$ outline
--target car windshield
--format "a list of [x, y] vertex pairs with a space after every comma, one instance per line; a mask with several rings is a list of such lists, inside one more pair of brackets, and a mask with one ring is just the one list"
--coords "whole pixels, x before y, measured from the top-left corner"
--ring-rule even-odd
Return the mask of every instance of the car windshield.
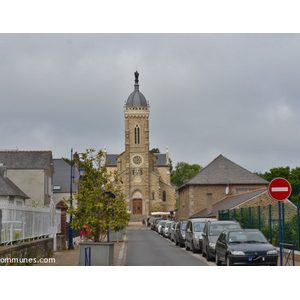
[[209, 235], [212, 236], [219, 236], [223, 230], [237, 229], [240, 228], [239, 224], [214, 224], [209, 227]]
[[233, 232], [229, 232], [229, 234], [228, 239], [229, 243], [267, 243], [267, 241], [263, 234], [261, 232], [257, 231], [237, 231]]
[[186, 230], [186, 225], [187, 223], [185, 221], [183, 224], [182, 222], [181, 230]]
[[203, 222], [199, 223], [201, 222], [197, 223], [194, 223], [194, 232], [203, 232], [203, 230], [205, 223]]

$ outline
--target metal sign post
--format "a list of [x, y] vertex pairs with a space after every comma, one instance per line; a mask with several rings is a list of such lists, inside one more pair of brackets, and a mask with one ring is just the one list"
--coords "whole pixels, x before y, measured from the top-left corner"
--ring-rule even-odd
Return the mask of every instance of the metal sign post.
[[291, 186], [289, 182], [285, 179], [280, 177], [278, 177], [274, 179], [269, 183], [268, 190], [269, 194], [273, 199], [278, 201], [278, 207], [279, 227], [279, 235], [280, 255], [280, 264], [282, 267], [282, 236], [281, 215], [281, 201], [287, 200], [291, 193]]
[[282, 256], [282, 233], [281, 218], [281, 203], [282, 202], [278, 201], [278, 208], [279, 224], [279, 237], [280, 253], [280, 263], [281, 267], [283, 265]]

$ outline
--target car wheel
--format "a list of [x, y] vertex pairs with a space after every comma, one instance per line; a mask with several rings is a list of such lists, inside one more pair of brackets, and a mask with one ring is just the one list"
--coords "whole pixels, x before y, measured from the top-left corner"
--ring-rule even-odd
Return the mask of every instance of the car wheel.
[[221, 261], [220, 261], [217, 253], [216, 252], [215, 261], [216, 265], [219, 266], [221, 265]]
[[226, 258], [226, 265], [228, 266], [232, 266], [232, 265], [228, 256]]
[[206, 257], [206, 254], [203, 247], [202, 249], [202, 257]]
[[207, 261], [211, 261], [212, 260], [212, 256], [211, 258], [210, 254], [206, 246], [206, 255]]
[[198, 252], [197, 251], [194, 245], [193, 241], [192, 240], [192, 245], [191, 246], [193, 254], [194, 253]]

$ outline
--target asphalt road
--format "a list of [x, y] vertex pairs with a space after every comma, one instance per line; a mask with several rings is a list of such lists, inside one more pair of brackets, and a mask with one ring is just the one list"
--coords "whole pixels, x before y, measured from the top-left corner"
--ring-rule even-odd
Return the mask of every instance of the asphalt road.
[[136, 229], [131, 229], [127, 231], [127, 245], [125, 266], [206, 266], [211, 265], [211, 263], [207, 263], [200, 254], [193, 254], [178, 246], [169, 240], [159, 235], [154, 231], [150, 230]]

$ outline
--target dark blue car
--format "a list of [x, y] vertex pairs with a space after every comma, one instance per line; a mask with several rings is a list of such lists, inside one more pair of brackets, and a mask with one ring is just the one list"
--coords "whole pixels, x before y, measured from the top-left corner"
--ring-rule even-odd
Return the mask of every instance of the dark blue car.
[[278, 259], [278, 254], [276, 249], [273, 245], [269, 243], [265, 236], [257, 229], [240, 229], [238, 230], [226, 230], [222, 232], [217, 241], [215, 247], [215, 260], [217, 265], [219, 265], [223, 262], [230, 266], [235, 265], [239, 265], [243, 266], [248, 265], [267, 265], [276, 266]]

